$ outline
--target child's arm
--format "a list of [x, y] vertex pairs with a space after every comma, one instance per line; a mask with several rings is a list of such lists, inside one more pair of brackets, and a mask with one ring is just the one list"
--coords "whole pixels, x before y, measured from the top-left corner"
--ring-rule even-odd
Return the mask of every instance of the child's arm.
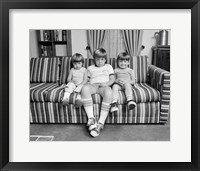
[[72, 80], [72, 70], [70, 70], [67, 80], [67, 82], [71, 82]]
[[115, 82], [115, 78], [114, 74], [110, 74], [112, 75], [109, 75], [109, 80], [106, 84], [108, 85], [106, 86], [110, 86]]
[[130, 84], [133, 85], [136, 83], [135, 74], [134, 75], [134, 70], [131, 69], [130, 75], [131, 73], [131, 79]]

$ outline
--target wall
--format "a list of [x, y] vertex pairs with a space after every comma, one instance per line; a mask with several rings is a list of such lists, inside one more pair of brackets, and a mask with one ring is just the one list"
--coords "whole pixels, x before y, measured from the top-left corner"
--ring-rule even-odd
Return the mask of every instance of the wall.
[[29, 40], [29, 50], [30, 48], [29, 53], [29, 58], [32, 57], [38, 57], [39, 55], [38, 47], [37, 42], [37, 37], [36, 30], [29, 30], [29, 37], [30, 35]]
[[71, 31], [72, 43], [72, 56], [75, 53], [79, 53], [83, 55], [86, 59], [87, 57], [87, 53], [86, 49], [87, 43], [86, 30], [73, 30]]

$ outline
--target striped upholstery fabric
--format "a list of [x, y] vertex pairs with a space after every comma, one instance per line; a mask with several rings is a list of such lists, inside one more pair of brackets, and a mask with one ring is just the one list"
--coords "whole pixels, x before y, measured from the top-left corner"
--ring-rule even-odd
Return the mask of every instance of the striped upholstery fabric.
[[56, 87], [49, 88], [46, 93], [45, 96], [45, 102], [61, 102], [61, 99], [64, 95], [64, 89], [63, 85], [59, 86], [58, 84]]
[[58, 82], [59, 76], [59, 58], [31, 58], [30, 63], [30, 82], [33, 83], [53, 83]]
[[[42, 102], [31, 102], [30, 105], [30, 122], [33, 123], [86, 123], [87, 121], [87, 117], [84, 109], [83, 108], [75, 108], [73, 104], [70, 105], [65, 107], [60, 103]], [[131, 111], [128, 112], [127, 107], [126, 105], [120, 105], [119, 108], [119, 112], [109, 113], [106, 123], [155, 123], [159, 123], [159, 120], [160, 106], [159, 102], [152, 102], [150, 103], [139, 103], [135, 109]], [[99, 116], [100, 110], [100, 105], [98, 104], [94, 104], [94, 115], [98, 120]]]
[[150, 85], [155, 88], [159, 90], [161, 95], [160, 108], [160, 121], [161, 123], [165, 123], [167, 120], [169, 115], [170, 101], [170, 74], [169, 72], [152, 65], [149, 65], [149, 77]]
[[146, 83], [138, 83], [133, 86], [133, 100], [137, 103], [151, 102], [155, 102], [160, 101], [160, 95], [159, 91], [153, 88], [149, 85]]
[[[135, 57], [131, 58], [130, 63], [130, 68], [134, 69], [135, 73], [136, 81], [138, 83], [145, 83], [147, 80], [147, 56], [137, 56], [139, 57]], [[67, 79], [71, 66], [71, 57], [63, 57], [61, 60], [61, 67], [60, 80], [60, 84], [65, 84], [67, 83]], [[117, 60], [114, 58], [109, 58], [107, 63], [113, 65], [111, 66], [115, 69], [117, 66]], [[94, 64], [93, 59], [85, 59], [84, 62], [84, 67], [86, 68], [91, 65]]]
[[48, 90], [48, 89], [52, 89], [57, 87], [59, 85], [56, 83], [36, 83], [38, 84], [34, 84], [32, 85], [31, 83], [30, 90], [30, 100], [33, 102], [43, 102], [45, 101], [45, 97]]
[[58, 85], [58, 83], [32, 83], [30, 89], [30, 100], [33, 102], [61, 102], [61, 97], [62, 97], [64, 93], [64, 89], [63, 87]]
[[[145, 83], [137, 83], [133, 88], [133, 100], [137, 103], [151, 102], [155, 102], [160, 101], [160, 95], [159, 91], [153, 88], [152, 87]], [[119, 95], [118, 104], [124, 104], [126, 103], [126, 99], [125, 94], [123, 91], [118, 91]], [[102, 97], [98, 94], [93, 94], [92, 96], [94, 105], [95, 104], [100, 104], [102, 100]], [[69, 103], [72, 104], [74, 104], [77, 96], [77, 93], [72, 93], [70, 97]]]

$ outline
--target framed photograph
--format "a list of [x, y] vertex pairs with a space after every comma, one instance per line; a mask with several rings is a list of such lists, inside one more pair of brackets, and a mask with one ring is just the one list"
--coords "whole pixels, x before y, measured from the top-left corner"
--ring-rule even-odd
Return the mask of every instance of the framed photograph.
[[62, 1], [48, 0], [39, 1], [25, 0], [9, 0], [1, 2], [0, 15], [1, 36], [0, 43], [0, 82], [1, 87], [0, 116], [1, 120], [0, 149], [0, 170], [89, 170], [93, 169], [106, 170], [168, 170], [200, 170], [199, 151], [199, 125], [200, 121], [198, 115], [199, 59], [199, 12], [200, 4], [199, 0], [162, 1], [150, 0], [107, 1], [101, 0], [92, 2], [87, 0], [70, 1], [66, 0]]

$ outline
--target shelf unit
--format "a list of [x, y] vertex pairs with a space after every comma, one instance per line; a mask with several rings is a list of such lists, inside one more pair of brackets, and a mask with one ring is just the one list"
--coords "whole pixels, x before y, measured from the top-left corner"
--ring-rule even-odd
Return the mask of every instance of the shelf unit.
[[37, 30], [37, 36], [39, 52], [39, 57], [55, 57], [66, 56], [70, 56], [72, 55], [71, 36], [71, 30], [64, 30], [58, 29], [60, 30]]

